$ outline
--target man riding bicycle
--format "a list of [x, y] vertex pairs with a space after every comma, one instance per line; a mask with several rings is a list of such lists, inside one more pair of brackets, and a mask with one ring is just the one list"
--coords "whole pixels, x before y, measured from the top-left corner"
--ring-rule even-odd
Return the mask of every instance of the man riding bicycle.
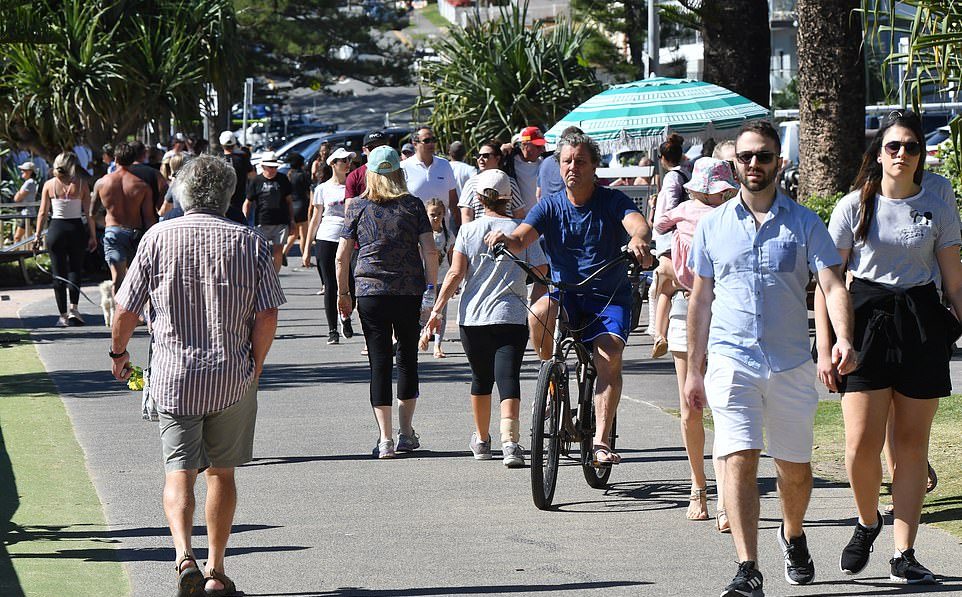
[[[651, 231], [647, 222], [629, 197], [618, 191], [599, 186], [595, 183], [595, 172], [600, 162], [600, 151], [596, 142], [584, 133], [570, 133], [560, 138], [557, 148], [561, 173], [565, 186], [564, 190], [541, 198], [518, 227], [509, 234], [495, 230], [486, 235], [485, 242], [491, 247], [503, 242], [511, 252], [521, 251], [543, 236], [543, 247], [550, 263], [553, 280], [571, 283], [581, 282], [607, 261], [617, 257], [625, 243], [634, 258], [647, 267], [652, 260], [649, 246]], [[593, 463], [605, 466], [619, 463], [621, 458], [612, 448], [608, 440], [621, 395], [622, 385], [622, 354], [629, 334], [632, 302], [626, 264], [608, 271], [591, 282], [584, 292], [564, 294], [563, 312], [570, 327], [580, 332], [581, 341], [592, 348], [597, 377], [595, 395], [595, 436], [593, 440]], [[553, 293], [536, 299], [529, 317], [532, 343], [542, 360], [551, 359], [558, 297]]]

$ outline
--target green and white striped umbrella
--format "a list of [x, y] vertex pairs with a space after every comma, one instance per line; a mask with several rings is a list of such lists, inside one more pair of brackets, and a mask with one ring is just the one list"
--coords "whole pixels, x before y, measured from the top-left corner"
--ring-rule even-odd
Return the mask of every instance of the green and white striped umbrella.
[[695, 80], [653, 77], [646, 79], [614, 86], [596, 95], [573, 110], [544, 134], [549, 146], [554, 146], [563, 130], [570, 126], [577, 126], [599, 143], [604, 154], [622, 150], [653, 150], [672, 133], [679, 133], [690, 143], [702, 142], [710, 137], [716, 140], [733, 137], [745, 122], [770, 118], [769, 110], [737, 94], [717, 85]]

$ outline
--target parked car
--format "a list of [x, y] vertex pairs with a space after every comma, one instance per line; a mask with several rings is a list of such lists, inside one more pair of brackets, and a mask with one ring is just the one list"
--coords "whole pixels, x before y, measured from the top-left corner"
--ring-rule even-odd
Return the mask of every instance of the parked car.
[[[307, 135], [296, 138], [276, 151], [276, 155], [283, 164], [278, 170], [285, 174], [289, 169], [287, 163], [293, 152], [299, 153], [305, 160], [306, 167], [309, 171], [318, 155], [321, 144], [326, 141], [330, 144], [332, 148], [342, 147], [349, 151], [355, 152], [359, 156], [359, 160], [363, 162], [363, 154], [361, 150], [364, 137], [370, 129], [354, 129], [348, 130]], [[383, 130], [388, 137], [390, 145], [396, 149], [409, 140], [412, 130], [406, 127], [390, 127]]]
[[951, 140], [951, 132], [949, 126], [942, 126], [928, 134], [925, 139], [926, 149], [926, 166], [930, 169], [941, 167], [941, 159], [939, 156], [940, 149]]

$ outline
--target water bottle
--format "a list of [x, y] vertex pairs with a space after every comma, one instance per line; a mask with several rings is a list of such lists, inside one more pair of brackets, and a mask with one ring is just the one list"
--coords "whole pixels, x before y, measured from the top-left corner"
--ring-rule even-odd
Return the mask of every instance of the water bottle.
[[430, 313], [434, 306], [435, 302], [435, 285], [431, 284], [428, 284], [422, 297], [421, 310], [422, 313]]

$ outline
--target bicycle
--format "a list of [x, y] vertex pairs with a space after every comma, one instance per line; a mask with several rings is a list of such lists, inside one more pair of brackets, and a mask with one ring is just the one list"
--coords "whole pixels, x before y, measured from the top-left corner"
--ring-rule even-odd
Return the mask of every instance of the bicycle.
[[[571, 328], [562, 315], [563, 310], [558, 308], [554, 330], [554, 351], [551, 359], [542, 363], [539, 373], [532, 413], [531, 440], [531, 478], [533, 499], [537, 509], [546, 510], [552, 506], [561, 454], [569, 458], [573, 442], [579, 444], [579, 459], [585, 479], [591, 488], [606, 489], [611, 472], [611, 464], [596, 466], [593, 461], [593, 441], [595, 430], [594, 386], [596, 375], [591, 353], [580, 340], [579, 330]], [[594, 272], [579, 283], [556, 282], [546, 278], [506, 248], [502, 243], [493, 248], [494, 257], [506, 256], [536, 281], [550, 289], [559, 291], [559, 306], [566, 292], [576, 292], [604, 273], [626, 261], [633, 262], [633, 258], [624, 246], [619, 256], [603, 264]], [[578, 398], [576, 410], [571, 409], [569, 390], [569, 379], [572, 369], [568, 365], [573, 352]], [[617, 435], [615, 417], [608, 440], [609, 447], [614, 451]]]

